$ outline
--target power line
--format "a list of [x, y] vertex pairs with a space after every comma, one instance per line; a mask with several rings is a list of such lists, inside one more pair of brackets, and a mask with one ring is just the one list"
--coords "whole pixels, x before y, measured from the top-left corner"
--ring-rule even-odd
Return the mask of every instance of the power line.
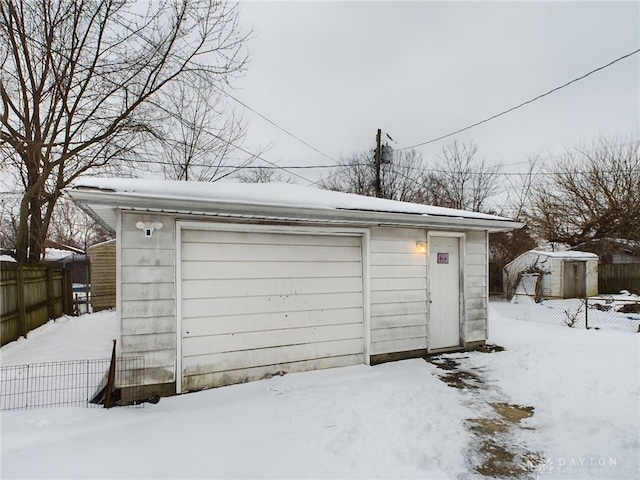
[[[221, 167], [231, 169], [257, 169], [275, 170], [304, 169], [314, 169], [333, 168], [357, 166], [366, 166], [369, 164], [348, 164], [326, 165], [308, 165], [286, 166], [281, 166], [274, 164], [266, 166], [244, 165], [228, 165], [220, 164]], [[134, 161], [136, 163], [183, 166], [194, 167], [202, 167], [202, 168], [215, 166], [215, 163], [189, 163], [186, 165], [182, 164], [178, 161], [175, 162], [158, 160], [148, 160], [138, 159]], [[257, 156], [255, 157], [266, 162], [268, 161]]]
[[[206, 128], [201, 127], [202, 131], [240, 151], [247, 154], [251, 157], [258, 159], [277, 169], [280, 169], [313, 185], [313, 181], [303, 176], [279, 166], [275, 163], [268, 160], [237, 145]], [[176, 113], [163, 109], [170, 117], [177, 118], [179, 122], [181, 120]], [[211, 164], [205, 165], [200, 165], [190, 164], [193, 166], [207, 167], [212, 165]], [[169, 165], [175, 165], [177, 162], [168, 162]], [[246, 166], [237, 166], [237, 169], [246, 168]], [[223, 178], [231, 174], [231, 172], [220, 178]], [[150, 162], [155, 163], [161, 164], [161, 162]]]
[[568, 86], [579, 81], [620, 61], [636, 54], [640, 52], [640, 48], [639, 48], [612, 61], [568, 82], [552, 89], [545, 93], [539, 95], [533, 98], [485, 119], [468, 126], [460, 129], [448, 134], [423, 142], [415, 144], [410, 146], [397, 149], [399, 151], [406, 150], [421, 146], [427, 145], [463, 132], [488, 122], [538, 100]]
[[[203, 128], [204, 131], [221, 141], [233, 147], [278, 169], [281, 169], [292, 175], [301, 179], [313, 185], [313, 181], [298, 174], [286, 170], [274, 163], [269, 161], [258, 155], [248, 151], [236, 145], [214, 133]], [[336, 163], [340, 163], [328, 156], [284, 129], [256, 111], [236, 98], [232, 96], [216, 85], [211, 85], [219, 90], [261, 117], [294, 138]], [[51, 46], [29, 35], [25, 35], [25, 38], [39, 45], [40, 47], [51, 48]], [[74, 60], [70, 55], [60, 50], [53, 50], [59, 55], [63, 57], [67, 60]], [[165, 109], [162, 109], [167, 113], [172, 114]], [[87, 67], [80, 63], [81, 66]], [[247, 168], [245, 167], [237, 167], [240, 168]]]
[[[568, 151], [562, 154], [551, 155], [544, 157], [539, 157], [532, 156], [531, 160], [543, 163], [548, 160], [552, 160], [557, 159], [570, 157], [570, 156], [575, 154], [575, 152]], [[640, 147], [640, 140], [633, 140], [632, 141], [621, 143], [608, 144], [606, 148], [622, 147], [634, 144], [638, 144]], [[515, 166], [513, 165], [530, 164], [530, 159], [525, 161], [513, 162], [509, 163], [501, 164], [502, 167]], [[601, 147], [595, 146], [586, 151], [590, 152], [594, 152], [598, 151]], [[582, 150], [579, 151], [579, 153], [584, 154]], [[577, 150], [577, 147], [572, 147], [576, 150]]]
[[282, 131], [299, 142], [313, 150], [328, 159], [337, 164], [339, 164], [339, 162], [310, 144], [276, 123], [265, 116], [234, 96], [229, 93], [221, 87], [215, 86], [218, 90], [260, 117], [269, 123]]
[[[208, 130], [209, 134], [230, 146], [270, 165], [259, 167], [244, 165], [237, 165], [225, 167], [231, 169], [280, 169], [313, 185], [339, 174], [339, 171], [325, 178], [315, 182], [298, 174], [288, 171], [294, 169], [341, 168], [355, 166], [342, 164], [308, 143], [229, 93], [220, 87], [212, 85], [221, 92], [296, 140], [323, 156], [332, 161], [335, 165], [288, 166], [284, 168], [260, 156], [234, 144]], [[513, 107], [464, 128], [440, 137], [396, 150], [401, 151], [429, 144], [457, 134], [488, 122], [538, 100], [583, 79], [620, 61], [639, 53], [640, 48], [631, 52], [551, 90]], [[157, 161], [150, 162], [138, 159], [137, 162], [171, 165], [174, 163]], [[26, 36], [30, 40], [43, 46], [45, 44], [30, 36]], [[208, 167], [212, 164], [189, 164], [195, 167]], [[523, 175], [519, 173], [503, 173], [498, 175], [509, 176]], [[439, 170], [424, 170], [433, 173], [444, 173]], [[60, 51], [55, 52], [68, 58], [72, 58]], [[528, 162], [516, 162], [508, 165], [524, 164]], [[482, 172], [470, 172], [471, 174], [482, 175]], [[543, 158], [543, 160], [557, 158], [557, 156]], [[540, 172], [535, 175], [542, 175], [549, 174]], [[390, 140], [394, 140], [387, 134]], [[587, 172], [575, 172], [579, 174]]]
[[[529, 173], [509, 172], [484, 172], [462, 171], [448, 171], [440, 169], [421, 169], [419, 173], [431, 173], [440, 174], [444, 173], [456, 175], [462, 175], [460, 174], [479, 176], [495, 176], [500, 177], [521, 176], [555, 176], [559, 174], [571, 173], [573, 175], [585, 175], [594, 174], [593, 170], [588, 171], [562, 172], [533, 172]], [[640, 167], [624, 170], [623, 173], [634, 174], [636, 173], [640, 174]], [[597, 170], [597, 173], [608, 174], [619, 173], [621, 170]], [[392, 172], [410, 179], [403, 174], [394, 169], [391, 169]]]

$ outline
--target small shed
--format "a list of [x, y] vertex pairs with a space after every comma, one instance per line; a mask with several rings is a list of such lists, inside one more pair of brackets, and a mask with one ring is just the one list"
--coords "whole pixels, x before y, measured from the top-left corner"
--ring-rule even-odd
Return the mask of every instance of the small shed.
[[92, 309], [95, 312], [116, 307], [116, 239], [100, 243], [87, 248], [87, 254], [90, 260], [91, 300]]
[[420, 356], [432, 352], [471, 348], [484, 344], [487, 337], [488, 281], [488, 233], [520, 228], [522, 224], [493, 215], [393, 201], [288, 184], [242, 184], [226, 182], [209, 183], [86, 178], [64, 193], [116, 234], [116, 267], [117, 355], [144, 357], [144, 394], [168, 395], [254, 380], [278, 374]]
[[523, 275], [530, 273], [538, 273], [540, 284], [537, 291], [542, 298], [581, 298], [598, 294], [598, 255], [588, 252], [574, 251], [548, 252], [536, 250], [531, 250], [522, 254], [513, 260], [504, 267], [504, 283], [506, 292], [515, 292]]

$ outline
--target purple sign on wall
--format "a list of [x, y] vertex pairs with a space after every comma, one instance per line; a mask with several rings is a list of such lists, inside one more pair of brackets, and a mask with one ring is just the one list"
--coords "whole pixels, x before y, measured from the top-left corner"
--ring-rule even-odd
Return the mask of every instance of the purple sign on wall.
[[448, 264], [449, 262], [449, 253], [438, 253], [437, 256], [437, 263], [440, 264]]

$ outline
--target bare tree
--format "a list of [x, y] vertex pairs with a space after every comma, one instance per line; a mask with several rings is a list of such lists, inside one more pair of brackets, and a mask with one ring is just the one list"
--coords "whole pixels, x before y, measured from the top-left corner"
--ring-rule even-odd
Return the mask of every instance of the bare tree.
[[[477, 156], [477, 146], [472, 143], [460, 143], [456, 141], [444, 148], [433, 167], [425, 167], [423, 157], [416, 151], [405, 151], [393, 152], [387, 145], [385, 159], [381, 165], [381, 182], [382, 198], [475, 211], [482, 211], [486, 209], [487, 200], [496, 194], [501, 167], [499, 165], [491, 166]], [[323, 188], [369, 196], [376, 196], [376, 188], [375, 167], [372, 152], [354, 154], [345, 161], [346, 166], [337, 169], [318, 183]]]
[[0, 198], [0, 247], [12, 250], [15, 250], [15, 240], [19, 222], [18, 213], [18, 209], [20, 194], [9, 192], [3, 192]]
[[0, 0], [0, 152], [3, 167], [18, 172], [23, 193], [20, 203], [16, 236], [17, 257], [19, 261], [39, 262], [56, 203], [65, 187], [80, 175], [132, 159], [146, 143], [160, 137], [167, 114], [163, 106], [169, 105], [174, 85], [211, 86], [226, 85], [245, 68], [244, 37], [238, 30], [238, 4], [183, 0], [168, 0], [144, 3], [124, 0], [85, 1], [81, 0]]
[[56, 213], [52, 219], [49, 230], [48, 239], [49, 239], [61, 244], [70, 246], [84, 250], [90, 246], [113, 238], [106, 229], [71, 202], [65, 198], [61, 198], [56, 207]]
[[618, 144], [602, 139], [592, 149], [576, 148], [568, 151], [565, 158], [552, 167], [541, 177], [535, 189], [531, 210], [528, 215], [529, 223], [534, 226], [547, 241], [575, 245], [599, 239], [622, 239], [640, 241], [640, 141]]
[[252, 159], [248, 160], [236, 158], [233, 165], [228, 162], [237, 152], [237, 145], [244, 140], [246, 129], [241, 118], [236, 118], [235, 113], [229, 107], [223, 95], [212, 95], [208, 79], [198, 87], [181, 83], [171, 86], [167, 104], [162, 107], [168, 116], [159, 138], [162, 154], [162, 170], [165, 178], [188, 181], [214, 181], [231, 173], [235, 170], [251, 163]]
[[536, 156], [529, 158], [527, 170], [525, 172], [511, 176], [506, 176], [506, 197], [500, 210], [499, 214], [505, 215], [511, 218], [523, 221], [526, 220], [526, 214], [532, 202], [537, 177], [542, 173], [542, 163], [538, 154]]
[[272, 183], [276, 182], [285, 183], [295, 183], [295, 179], [290, 176], [285, 176], [281, 171], [274, 167], [248, 167], [241, 170], [237, 173], [236, 178], [242, 183]]
[[322, 188], [330, 190], [369, 196], [375, 196], [373, 193], [375, 173], [373, 163], [373, 154], [369, 152], [356, 153], [345, 159], [341, 159], [341, 163], [346, 166], [338, 167], [326, 176], [322, 178], [318, 184]]
[[[387, 147], [381, 167], [381, 184], [382, 198], [418, 203], [423, 202], [423, 186], [419, 180], [422, 176], [423, 162], [421, 155], [414, 151], [393, 152]], [[343, 162], [347, 165], [338, 168], [319, 183], [320, 187], [330, 190], [340, 191], [368, 196], [376, 196], [376, 175], [372, 152], [355, 153]]]
[[473, 142], [463, 143], [454, 140], [452, 144], [445, 146], [437, 157], [433, 168], [426, 172], [423, 180], [426, 196], [425, 203], [452, 208], [475, 211], [483, 211], [486, 207], [486, 201], [497, 193], [498, 181], [501, 169], [500, 165], [488, 165], [486, 161], [477, 155], [477, 147]]

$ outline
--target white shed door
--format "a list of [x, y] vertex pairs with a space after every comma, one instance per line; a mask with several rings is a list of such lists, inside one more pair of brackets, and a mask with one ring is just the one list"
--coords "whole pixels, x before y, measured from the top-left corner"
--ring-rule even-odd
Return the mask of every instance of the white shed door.
[[364, 363], [363, 285], [361, 236], [346, 236], [199, 230], [182, 229], [181, 268], [182, 391], [194, 390], [258, 379], [279, 373]]
[[429, 346], [431, 350], [459, 346], [460, 342], [460, 274], [459, 251], [459, 237], [449, 237], [429, 236], [430, 313], [429, 336]]

